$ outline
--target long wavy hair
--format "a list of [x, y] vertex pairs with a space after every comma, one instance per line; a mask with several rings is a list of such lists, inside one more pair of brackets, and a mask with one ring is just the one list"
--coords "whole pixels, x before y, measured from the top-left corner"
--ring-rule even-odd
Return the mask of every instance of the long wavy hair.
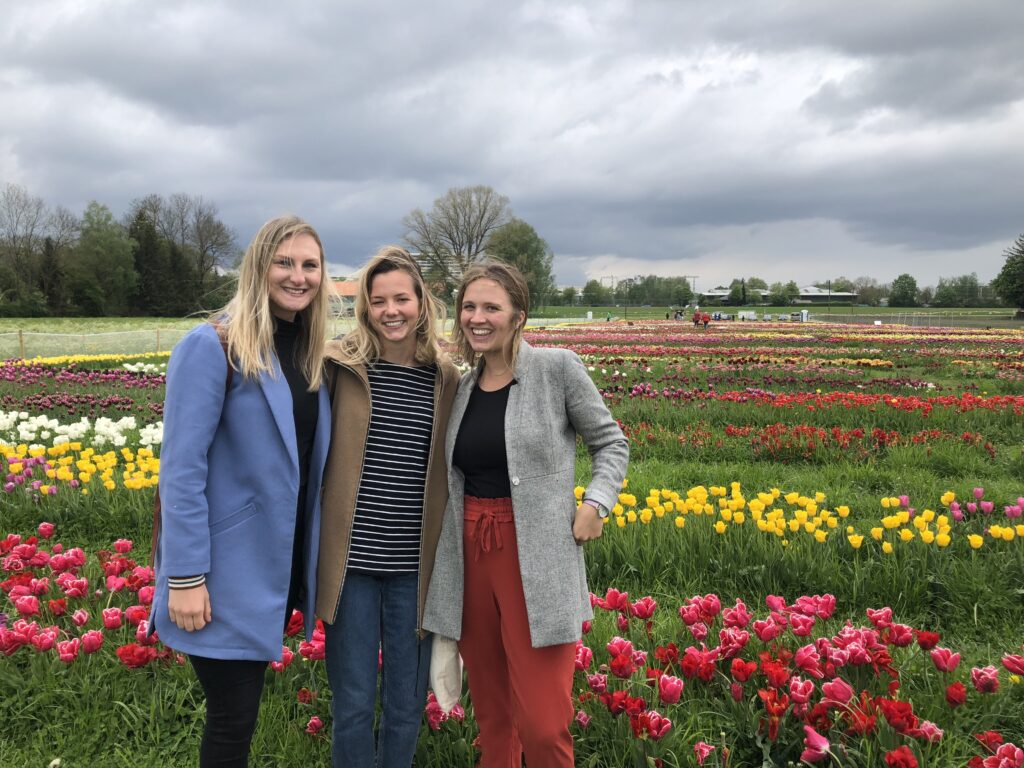
[[516, 363], [524, 332], [529, 309], [529, 289], [526, 280], [517, 268], [507, 263], [492, 259], [488, 259], [470, 266], [463, 274], [455, 300], [455, 315], [456, 319], [452, 336], [452, 342], [469, 365], [476, 365], [477, 356], [462, 328], [461, 321], [462, 306], [468, 286], [479, 279], [491, 279], [503, 288], [509, 296], [514, 313], [523, 312], [523, 320], [516, 327], [504, 351], [505, 360], [509, 367], [514, 369]]
[[273, 258], [282, 244], [295, 236], [308, 235], [315, 240], [319, 249], [322, 275], [320, 285], [309, 305], [301, 311], [301, 331], [296, 362], [309, 384], [309, 391], [317, 391], [323, 379], [323, 357], [333, 285], [326, 276], [323, 247], [320, 237], [310, 224], [298, 217], [288, 215], [275, 218], [265, 223], [256, 234], [243, 255], [234, 296], [222, 309], [212, 315], [209, 321], [218, 327], [218, 331], [227, 342], [229, 356], [237, 370], [247, 378], [254, 379], [264, 374], [275, 375], [274, 319], [270, 305], [268, 275]]
[[415, 360], [422, 365], [428, 365], [448, 357], [439, 344], [446, 317], [446, 307], [428, 290], [419, 266], [408, 251], [398, 246], [389, 245], [381, 248], [361, 270], [355, 307], [356, 327], [342, 338], [339, 359], [343, 362], [352, 365], [370, 365], [380, 359], [382, 348], [380, 338], [370, 319], [370, 295], [374, 279], [379, 275], [398, 270], [410, 275], [419, 304], [419, 316], [415, 327], [416, 339]]

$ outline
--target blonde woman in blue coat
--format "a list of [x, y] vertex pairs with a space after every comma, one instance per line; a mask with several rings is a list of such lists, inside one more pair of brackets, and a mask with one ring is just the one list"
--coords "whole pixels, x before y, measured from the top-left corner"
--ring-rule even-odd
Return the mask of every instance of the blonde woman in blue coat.
[[293, 608], [304, 611], [307, 636], [311, 635], [319, 536], [319, 490], [329, 442], [330, 418], [322, 361], [328, 310], [323, 249], [316, 231], [301, 219], [289, 216], [270, 220], [259, 230], [243, 257], [236, 294], [223, 311], [185, 336], [174, 350], [168, 367], [160, 485], [162, 516], [156, 562], [157, 589], [152, 609], [152, 624], [165, 644], [187, 654], [207, 698], [207, 716], [199, 759], [200, 768], [247, 766], [267, 662], [280, 659], [283, 628]]

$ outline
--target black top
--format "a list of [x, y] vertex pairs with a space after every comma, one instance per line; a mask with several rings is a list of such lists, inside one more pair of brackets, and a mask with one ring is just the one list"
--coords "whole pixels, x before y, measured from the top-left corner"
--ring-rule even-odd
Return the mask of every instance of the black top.
[[505, 439], [505, 416], [508, 398], [513, 381], [497, 391], [487, 392], [475, 386], [471, 394], [459, 430], [453, 452], [453, 463], [465, 474], [465, 495], [481, 498], [503, 498], [511, 496]]
[[302, 569], [304, 542], [307, 481], [318, 418], [318, 392], [308, 392], [309, 384], [297, 361], [302, 329], [301, 316], [297, 315], [294, 323], [275, 318], [274, 346], [283, 373], [291, 391], [298, 457], [299, 473], [299, 487], [296, 514], [296, 524], [293, 545], [292, 572], [288, 601], [290, 607], [300, 600], [302, 591]]
[[375, 574], [417, 573], [419, 568], [425, 484], [434, 419], [434, 397], [437, 366], [403, 366], [380, 360], [366, 368], [371, 394], [371, 412], [358, 491], [347, 564], [348, 569]]

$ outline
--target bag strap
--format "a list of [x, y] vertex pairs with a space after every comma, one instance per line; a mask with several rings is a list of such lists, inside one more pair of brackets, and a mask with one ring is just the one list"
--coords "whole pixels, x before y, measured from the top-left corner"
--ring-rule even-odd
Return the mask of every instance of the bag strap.
[[[160, 528], [162, 507], [158, 483], [154, 497], [153, 526], [151, 551], [150, 556], [150, 565], [154, 567]], [[225, 356], [227, 367], [224, 392], [226, 397], [232, 386], [234, 370], [230, 357], [227, 339], [221, 330], [221, 326], [215, 322], [214, 326], [217, 332], [220, 343]]]

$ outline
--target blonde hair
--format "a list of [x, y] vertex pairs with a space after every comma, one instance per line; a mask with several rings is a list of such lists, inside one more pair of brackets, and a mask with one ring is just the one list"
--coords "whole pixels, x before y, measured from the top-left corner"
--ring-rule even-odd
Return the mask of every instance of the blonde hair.
[[370, 295], [374, 278], [379, 275], [398, 270], [410, 275], [419, 304], [419, 315], [415, 329], [416, 337], [415, 360], [421, 364], [432, 364], [446, 357], [439, 343], [446, 316], [445, 306], [428, 290], [419, 266], [408, 251], [398, 246], [390, 245], [381, 248], [361, 270], [355, 307], [356, 327], [343, 337], [339, 358], [342, 362], [352, 365], [370, 365], [381, 357], [382, 346], [377, 332], [370, 322]]
[[299, 313], [302, 323], [296, 362], [309, 384], [309, 392], [319, 390], [323, 376], [323, 359], [332, 285], [326, 276], [322, 242], [313, 227], [298, 217], [289, 215], [272, 219], [261, 227], [244, 253], [239, 271], [236, 292], [232, 299], [210, 319], [226, 342], [232, 365], [247, 378], [254, 379], [263, 374], [275, 375], [274, 321], [269, 298], [268, 273], [275, 255], [282, 244], [296, 236], [309, 235], [316, 241], [320, 253], [321, 283], [310, 304]]
[[452, 341], [466, 362], [472, 366], [477, 363], [477, 356], [463, 330], [461, 324], [461, 310], [466, 291], [470, 284], [480, 279], [488, 279], [497, 283], [508, 294], [514, 314], [523, 313], [523, 320], [515, 328], [508, 346], [506, 361], [509, 367], [514, 369], [523, 337], [529, 306], [529, 290], [526, 280], [518, 269], [510, 264], [492, 259], [487, 259], [470, 267], [464, 272], [456, 295], [455, 306], [456, 319], [452, 335]]

